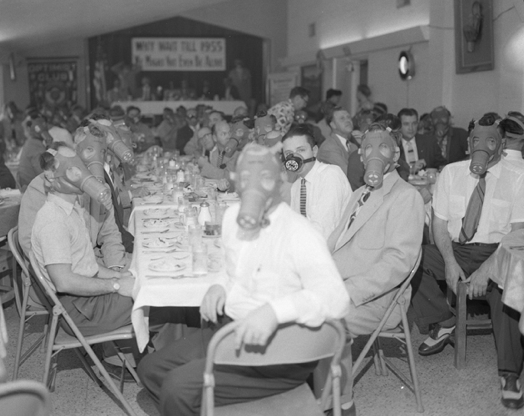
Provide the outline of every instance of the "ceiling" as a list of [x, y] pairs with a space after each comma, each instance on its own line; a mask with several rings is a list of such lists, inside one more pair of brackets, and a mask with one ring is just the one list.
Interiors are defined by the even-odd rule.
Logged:
[[185, 11], [219, 3], [227, 0], [0, 0], [0, 49], [12, 51], [22, 51], [51, 43], [73, 38], [84, 38], [175, 16]]

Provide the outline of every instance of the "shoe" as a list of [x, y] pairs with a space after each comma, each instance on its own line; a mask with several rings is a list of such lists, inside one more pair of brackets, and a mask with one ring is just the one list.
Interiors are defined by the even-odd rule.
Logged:
[[524, 406], [524, 400], [522, 392], [518, 375], [514, 374], [508, 374], [500, 377], [501, 383], [501, 402], [506, 408], [515, 409], [519, 409]]
[[[102, 361], [102, 364], [110, 376], [112, 378], [117, 381], [121, 381], [122, 367], [118, 366]], [[124, 369], [124, 382], [128, 383], [130, 382], [134, 382], [135, 380], [131, 374], [127, 369]]]
[[455, 326], [447, 328], [442, 328], [439, 324], [435, 324], [430, 331], [430, 335], [420, 346], [418, 351], [421, 356], [427, 356], [439, 353], [444, 349], [450, 338], [450, 335], [454, 332]]
[[[357, 416], [356, 407], [354, 402], [353, 402], [350, 408], [346, 409], [342, 408], [341, 411], [341, 416]], [[329, 411], [324, 412], [325, 416], [332, 416], [335, 414], [334, 413], [333, 409], [327, 410]]]

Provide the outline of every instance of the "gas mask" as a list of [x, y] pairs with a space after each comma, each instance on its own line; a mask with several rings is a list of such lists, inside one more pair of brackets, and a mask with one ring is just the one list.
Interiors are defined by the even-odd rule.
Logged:
[[241, 238], [255, 238], [260, 229], [269, 225], [269, 221], [266, 217], [266, 214], [271, 207], [276, 205], [281, 201], [280, 192], [280, 185], [282, 181], [279, 162], [270, 150], [262, 146], [254, 144], [249, 144], [244, 149], [238, 159], [236, 171], [232, 176], [235, 181], [236, 189], [240, 196], [241, 202], [237, 222], [244, 233]]
[[468, 138], [468, 141], [470, 149], [470, 170], [473, 174], [482, 175], [488, 170], [488, 168], [494, 165], [500, 160], [503, 147], [503, 140], [498, 128], [499, 120], [497, 120], [492, 126], [481, 126], [476, 120], [475, 125]]
[[522, 140], [523, 138], [524, 133], [519, 133], [521, 131], [524, 132], [524, 123], [519, 119], [513, 116], [509, 115], [507, 115], [505, 119], [502, 121], [506, 122], [511, 121], [519, 126], [514, 129], [519, 130], [520, 130], [519, 132], [515, 132], [509, 131], [504, 125], [505, 129], [505, 136], [507, 139], [514, 140]]
[[[259, 136], [259, 144], [269, 148], [273, 148], [275, 145], [280, 144], [280, 148], [282, 147], [281, 142], [283, 135], [281, 132], [276, 131], [272, 131], [264, 135], [261, 139]], [[280, 150], [279, 148], [272, 153], [276, 153], [276, 151]]]
[[32, 119], [27, 123], [30, 128], [30, 133], [32, 137], [39, 138], [43, 141], [46, 147], [50, 147], [53, 142], [53, 137], [49, 134], [48, 130], [48, 126], [46, 121], [43, 117], [39, 116], [36, 118]]
[[122, 139], [119, 134], [117, 128], [115, 128], [110, 120], [100, 119], [102, 120], [91, 120], [91, 122], [95, 127], [100, 129], [104, 134], [107, 146], [110, 151], [117, 157], [120, 162], [125, 163], [132, 163], [134, 156], [133, 152], [130, 147], [127, 146]]
[[225, 157], [231, 157], [236, 150], [241, 151], [249, 141], [249, 129], [242, 120], [233, 124], [231, 127], [231, 137], [226, 145], [225, 152]]
[[104, 165], [107, 148], [104, 137], [104, 133], [91, 123], [89, 126], [81, 127], [76, 131], [75, 136], [76, 152], [82, 161], [93, 175], [97, 178], [103, 181], [104, 179]]
[[272, 119], [270, 115], [264, 115], [266, 116], [256, 118], [254, 123], [255, 127], [255, 134], [258, 144], [262, 144], [265, 137], [268, 133], [274, 130], [275, 124]]
[[286, 170], [293, 173], [299, 173], [304, 165], [305, 164], [316, 160], [315, 156], [305, 159], [299, 154], [292, 153], [285, 156], [283, 154], [282, 159], [283, 163]]
[[126, 124], [124, 119], [120, 119], [122, 120], [113, 121], [113, 125], [117, 130], [117, 131], [125, 145], [130, 149], [137, 149], [137, 144], [134, 140], [134, 134]]
[[435, 135], [440, 138], [446, 136], [450, 126], [450, 115], [448, 111], [445, 107], [436, 107], [430, 114], [434, 130]]
[[111, 194], [108, 188], [98, 180], [91, 173], [83, 163], [78, 155], [72, 149], [62, 146], [58, 150], [50, 149], [46, 150], [55, 157], [55, 170], [52, 172], [47, 171], [46, 176], [51, 182], [51, 187], [58, 192], [66, 194], [82, 194], [83, 191], [108, 209], [112, 206]]
[[367, 132], [363, 137], [361, 148], [359, 150], [360, 155], [365, 168], [364, 178], [364, 182], [371, 187], [378, 188], [382, 185], [384, 174], [390, 172], [395, 168], [399, 155], [400, 150], [390, 132], [389, 128], [385, 131], [377, 131]]

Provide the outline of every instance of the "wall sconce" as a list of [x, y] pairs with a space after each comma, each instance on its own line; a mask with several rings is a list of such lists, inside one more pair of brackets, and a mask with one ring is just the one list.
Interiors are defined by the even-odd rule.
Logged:
[[10, 53], [9, 58], [9, 69], [10, 79], [11, 81], [15, 81], [16, 79], [16, 66], [14, 53]]
[[409, 51], [402, 51], [399, 56], [398, 61], [398, 67], [400, 78], [403, 80], [409, 80], [413, 78], [415, 74], [415, 64], [414, 59], [412, 55]]

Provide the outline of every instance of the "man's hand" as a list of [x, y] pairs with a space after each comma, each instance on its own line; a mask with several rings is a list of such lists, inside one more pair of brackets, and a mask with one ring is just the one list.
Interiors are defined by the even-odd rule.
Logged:
[[217, 323], [217, 316], [223, 314], [226, 297], [226, 293], [224, 288], [220, 285], [215, 284], [209, 288], [205, 295], [200, 307], [200, 311], [201, 317], [205, 320]]
[[432, 196], [429, 190], [425, 187], [420, 187], [422, 188], [418, 188], [418, 190], [423, 199], [425, 205], [431, 201], [432, 197]]
[[455, 260], [452, 262], [446, 262], [445, 267], [445, 277], [448, 287], [452, 289], [455, 294], [457, 290], [457, 285], [459, 278], [465, 281], [466, 277], [464, 272]]
[[121, 296], [132, 297], [132, 291], [134, 286], [135, 280], [133, 277], [124, 277], [119, 279], [118, 278], [118, 283], [120, 286], [120, 288], [117, 293], [121, 295]]
[[220, 191], [226, 191], [230, 188], [230, 184], [228, 179], [224, 178], [220, 179], [219, 179], [217, 183], [217, 189]]
[[118, 276], [116, 277], [121, 278], [134, 277], [130, 271], [120, 271], [122, 272], [118, 272]]
[[413, 167], [413, 173], [415, 174], [417, 173], [426, 166], [426, 163], [424, 159], [420, 159], [416, 161]]
[[269, 304], [266, 304], [253, 311], [244, 318], [236, 330], [235, 345], [235, 349], [239, 350], [243, 344], [266, 346], [268, 340], [277, 328], [278, 324], [277, 318], [273, 309]]
[[490, 277], [488, 273], [485, 272], [480, 268], [470, 275], [470, 277], [465, 281], [469, 283], [467, 293], [470, 299], [477, 297], [484, 296], [486, 293], [488, 282]]

